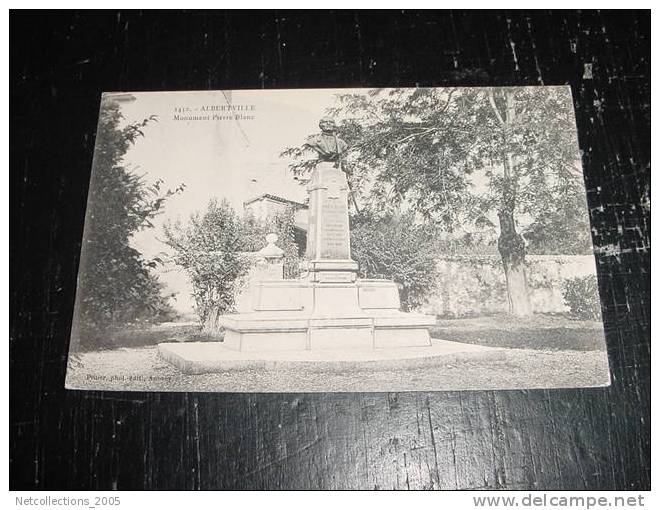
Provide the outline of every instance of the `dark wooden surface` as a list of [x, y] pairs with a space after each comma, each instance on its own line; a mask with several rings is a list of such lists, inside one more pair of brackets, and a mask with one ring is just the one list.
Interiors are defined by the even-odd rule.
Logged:
[[[52, 15], [11, 14], [10, 180], [11, 186], [10, 487], [14, 489], [427, 488], [645, 489], [650, 487], [650, 100], [650, 14], [646, 12], [456, 12], [376, 14], [360, 12], [223, 14], [68, 13]], [[597, 257], [613, 382], [609, 389], [380, 394], [155, 394], [64, 391], [63, 384], [86, 196], [101, 91], [362, 86], [565, 84], [572, 85], [596, 246], [609, 249]]]

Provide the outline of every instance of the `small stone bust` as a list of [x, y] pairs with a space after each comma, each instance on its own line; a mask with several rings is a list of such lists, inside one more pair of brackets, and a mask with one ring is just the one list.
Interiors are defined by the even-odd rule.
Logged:
[[330, 117], [324, 117], [319, 121], [319, 126], [321, 130], [320, 134], [311, 135], [306, 141], [305, 146], [317, 151], [319, 161], [328, 162], [333, 162], [339, 168], [342, 154], [346, 151], [347, 143], [337, 136], [337, 128], [334, 119]]

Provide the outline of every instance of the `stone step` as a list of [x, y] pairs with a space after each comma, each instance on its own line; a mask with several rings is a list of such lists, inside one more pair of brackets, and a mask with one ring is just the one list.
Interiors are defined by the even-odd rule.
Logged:
[[508, 349], [490, 347], [433, 339], [431, 346], [415, 347], [331, 351], [315, 350], [304, 350], [260, 352], [247, 352], [228, 349], [220, 342], [161, 343], [158, 347], [159, 355], [175, 366], [183, 373], [190, 374], [240, 372], [248, 370], [267, 370], [302, 369], [314, 372], [339, 372], [381, 370], [405, 370], [433, 366], [441, 367], [453, 362], [477, 359], [504, 360]]

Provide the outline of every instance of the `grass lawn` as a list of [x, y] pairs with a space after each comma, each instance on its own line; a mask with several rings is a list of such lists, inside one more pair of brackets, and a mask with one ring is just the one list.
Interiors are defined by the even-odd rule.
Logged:
[[200, 326], [197, 322], [171, 322], [147, 326], [140, 326], [120, 328], [108, 331], [104, 335], [98, 342], [95, 349], [91, 344], [76, 350], [79, 352], [86, 352], [100, 350], [112, 350], [120, 348], [134, 348], [150, 346], [154, 346], [163, 342], [200, 341], [206, 339], [201, 335]]
[[438, 320], [436, 326], [431, 329], [431, 337], [451, 341], [497, 347], [542, 350], [568, 350], [581, 351], [606, 350], [602, 323], [594, 321], [576, 321], [560, 315], [537, 314], [529, 318], [518, 318], [503, 314], [491, 316], [464, 319]]

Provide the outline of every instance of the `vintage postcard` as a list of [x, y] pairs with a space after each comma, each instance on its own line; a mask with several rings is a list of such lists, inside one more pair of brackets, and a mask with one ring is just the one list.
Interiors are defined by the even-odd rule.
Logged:
[[560, 87], [327, 89], [104, 93], [101, 102], [79, 273], [66, 382], [68, 389], [230, 392], [330, 392], [466, 390], [606, 386], [610, 381], [588, 211], [570, 88]]

